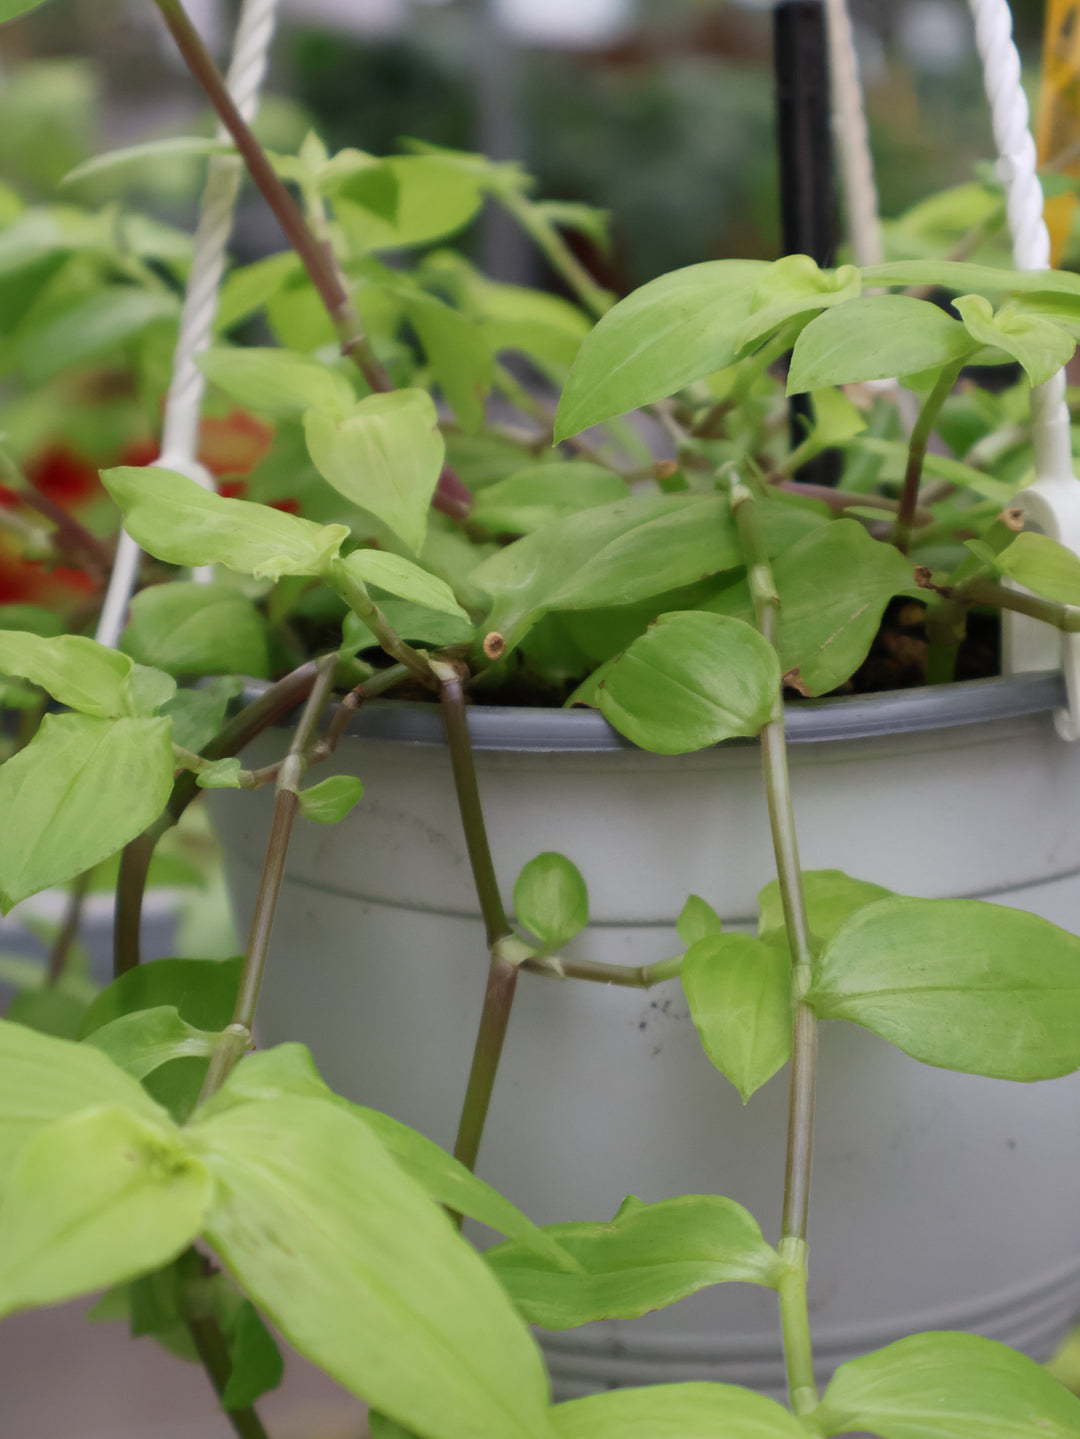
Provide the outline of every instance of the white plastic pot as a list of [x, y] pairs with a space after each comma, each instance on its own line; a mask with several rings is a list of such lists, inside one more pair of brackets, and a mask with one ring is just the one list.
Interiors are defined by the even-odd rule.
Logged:
[[[922, 1067], [866, 1031], [832, 1022], [823, 1026], [810, 1233], [810, 1311], [822, 1378], [844, 1359], [927, 1327], [977, 1331], [1045, 1359], [1080, 1308], [1080, 1076], [1026, 1086]], [[263, 1040], [309, 1043], [330, 1084], [452, 1146], [488, 965], [439, 717], [433, 706], [378, 703], [361, 712], [331, 765], [365, 780], [365, 799], [340, 828], [297, 824], [260, 1012]], [[790, 711], [792, 778], [804, 867], [837, 868], [912, 895], [986, 897], [1080, 930], [1080, 750], [1055, 736], [1050, 711], [1063, 700], [1061, 675], [1034, 675], [800, 706]], [[609, 1218], [628, 1192], [650, 1201], [685, 1193], [723, 1193], [748, 1206], [771, 1239], [778, 1238], [787, 1100], [786, 1078], [778, 1075], [746, 1106], [704, 1057], [677, 980], [644, 992], [522, 975], [478, 1171], [540, 1222]], [[756, 743], [735, 743], [681, 758], [658, 757], [629, 748], [595, 713], [475, 708], [469, 714], [494, 858], [507, 897], [520, 867], [538, 851], [561, 850], [579, 866], [590, 885], [591, 925], [572, 949], [582, 957], [637, 965], [679, 952], [673, 921], [690, 891], [704, 896], [734, 928], [754, 926], [756, 893], [774, 873]], [[775, 1295], [746, 1285], [723, 1285], [641, 1319], [540, 1336], [564, 1397], [612, 1386], [706, 1378], [782, 1390], [783, 1372]], [[247, 923], [263, 853], [271, 797], [219, 793], [214, 799], [241, 921]], [[265, 763], [281, 748], [281, 736], [263, 738], [250, 761]]]

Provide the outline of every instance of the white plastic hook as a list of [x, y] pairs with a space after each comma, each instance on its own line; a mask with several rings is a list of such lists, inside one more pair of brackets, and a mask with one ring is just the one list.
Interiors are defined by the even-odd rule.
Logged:
[[[1020, 58], [1013, 39], [1011, 10], [1006, 0], [969, 0], [999, 158], [998, 173], [1005, 187], [1007, 216], [1012, 240], [1013, 262], [1017, 269], [1032, 270], [1050, 268], [1051, 242], [1044, 218], [1044, 197], [1037, 170], [1037, 153], [1029, 122], [1029, 106], [1022, 86]], [[1080, 489], [1072, 461], [1069, 415], [1065, 398], [1065, 371], [1030, 392], [1036, 480], [1013, 501], [1023, 511], [1025, 522], [1080, 555]], [[1060, 633], [1023, 615], [1003, 615], [1003, 664], [1007, 674], [1062, 667], [1069, 704], [1054, 715], [1057, 732], [1067, 740], [1080, 740], [1080, 636]]]

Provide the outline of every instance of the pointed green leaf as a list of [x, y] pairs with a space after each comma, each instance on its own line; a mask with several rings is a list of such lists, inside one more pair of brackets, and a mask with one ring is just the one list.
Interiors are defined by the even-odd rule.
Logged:
[[612, 665], [598, 691], [599, 706], [607, 721], [643, 749], [668, 754], [692, 752], [736, 736], [756, 736], [768, 721], [778, 701], [781, 673], [774, 649], [751, 625], [723, 616], [685, 611], [660, 616]]
[[4, 1193], [13, 1163], [31, 1139], [45, 1127], [93, 1106], [119, 1106], [152, 1122], [168, 1122], [164, 1111], [152, 1101], [139, 1084], [98, 1051], [85, 1046], [37, 1033], [16, 1023], [0, 1020], [0, 1194]]
[[790, 1412], [771, 1399], [739, 1387], [716, 1383], [695, 1382], [679, 1384], [620, 1389], [558, 1404], [551, 1414], [559, 1439], [806, 1439], [807, 1429]]
[[1017, 536], [996, 558], [997, 567], [1021, 585], [1039, 595], [1064, 604], [1080, 605], [1080, 559], [1073, 551], [1044, 535], [1031, 531], [1025, 531]]
[[[796, 670], [799, 683], [809, 694], [820, 695], [837, 688], [857, 670], [868, 654], [890, 599], [913, 588], [912, 565], [891, 544], [873, 539], [856, 520], [839, 519], [812, 532], [773, 560], [773, 576], [780, 599], [776, 646], [783, 675]], [[744, 579], [705, 603], [702, 608], [752, 623], [754, 613], [748, 585]], [[844, 575], [843, 585], [834, 584], [834, 576]]]
[[230, 701], [242, 692], [243, 680], [236, 676], [227, 676], [215, 679], [194, 689], [182, 689], [162, 708], [162, 713], [173, 721], [173, 742], [198, 754], [221, 729]]
[[462, 429], [468, 434], [475, 433], [485, 421], [485, 399], [490, 392], [494, 374], [494, 356], [492, 347], [480, 326], [432, 296], [413, 294], [404, 299], [405, 314], [418, 335], [433, 374]]
[[425, 540], [428, 508], [444, 461], [444, 446], [431, 396], [422, 390], [408, 389], [373, 395], [359, 402], [348, 416], [338, 421], [318, 411], [309, 411], [304, 420], [309, 453], [319, 472], [337, 491], [387, 524], [413, 553], [418, 553]]
[[685, 956], [680, 975], [693, 1020], [709, 1060], [737, 1087], [744, 1103], [789, 1060], [791, 1046], [790, 960], [786, 948], [768, 945], [750, 935], [735, 933], [709, 936], [692, 944]]
[[9, 1177], [0, 1226], [0, 1316], [25, 1308], [54, 1304], [125, 1280], [169, 1262], [197, 1236], [211, 1196], [211, 1178], [205, 1166], [186, 1151], [177, 1131], [170, 1124], [151, 1124], [125, 1108], [98, 1108], [66, 1118], [42, 1130], [22, 1151]]
[[240, 404], [257, 411], [277, 416], [298, 418], [309, 409], [315, 409], [338, 419], [349, 413], [356, 403], [356, 394], [348, 379], [333, 366], [306, 355], [282, 349], [247, 347], [209, 349], [198, 358], [199, 366], [210, 381]]
[[335, 824], [343, 820], [363, 796], [363, 783], [354, 776], [339, 775], [330, 777], [298, 794], [300, 812], [308, 819], [321, 824]]
[[[470, 622], [406, 601], [380, 601], [379, 606], [391, 627], [405, 640], [437, 648], [442, 648], [469, 643], [475, 636], [475, 630]], [[351, 655], [361, 650], [380, 647], [379, 642], [371, 630], [351, 611], [344, 619], [342, 655]]]
[[316, 1070], [309, 1051], [298, 1043], [288, 1043], [248, 1055], [232, 1074], [206, 1110], [206, 1115], [254, 1099], [274, 1099], [288, 1096], [332, 1100], [356, 1113], [376, 1136], [397, 1164], [435, 1200], [549, 1257], [557, 1266], [574, 1270], [574, 1262], [549, 1235], [510, 1202], [427, 1137], [390, 1116], [360, 1105], [353, 1105], [333, 1094]]
[[134, 713], [131, 685], [132, 663], [129, 658], [81, 636], [69, 635], [45, 638], [33, 633], [0, 629], [0, 673], [24, 678], [46, 690], [58, 702], [88, 715], [110, 718]]
[[133, 340], [156, 322], [178, 318], [180, 307], [178, 297], [166, 290], [146, 290], [130, 285], [112, 285], [99, 290], [57, 315], [52, 315], [38, 324], [20, 326], [16, 342], [21, 366], [31, 384], [40, 384], [61, 370], [112, 351]]
[[[332, 197], [335, 211], [351, 244], [360, 251], [373, 252], [413, 247], [458, 231], [472, 220], [480, 207], [482, 196], [476, 177], [455, 165], [427, 155], [392, 156], [383, 163], [398, 185], [394, 220], [383, 218], [371, 208], [371, 188], [363, 170], [336, 188]], [[351, 200], [351, 186], [357, 186], [356, 203]]]
[[423, 1191], [399, 1169], [359, 1118], [332, 1101], [291, 1098], [254, 1102], [219, 1111], [188, 1129], [217, 1182], [215, 1203], [207, 1219], [205, 1235], [249, 1295], [293, 1345], [350, 1390], [406, 1426], [447, 1439], [548, 1439], [547, 1382], [539, 1352], [494, 1277]]
[[809, 1002], [821, 1018], [843, 1018], [867, 1028], [923, 1062], [963, 1072], [1026, 1081], [1058, 1077], [1080, 1068], [1080, 939], [1032, 914], [990, 903], [965, 900], [927, 900], [896, 897], [862, 908], [835, 933], [816, 961]]
[[1080, 1401], [1034, 1361], [995, 1341], [956, 1331], [918, 1334], [839, 1366], [813, 1419], [825, 1436], [867, 1429], [884, 1439], [1035, 1439], [1076, 1439], [1080, 1432]]
[[65, 186], [75, 184], [88, 178], [96, 177], [132, 167], [139, 168], [149, 161], [168, 161], [234, 154], [236, 149], [230, 141], [197, 136], [173, 136], [103, 153], [83, 162], [65, 175], [62, 182]]
[[1020, 309], [1005, 307], [995, 315], [991, 303], [980, 295], [972, 294], [956, 298], [953, 303], [970, 335], [981, 344], [1001, 351], [1022, 365], [1032, 385], [1044, 383], [1068, 362], [1076, 347], [1076, 342], [1065, 330], [1047, 319], [1025, 313]]
[[230, 757], [211, 762], [205, 769], [199, 771], [196, 776], [196, 785], [202, 789], [239, 789], [243, 787], [241, 762], [238, 758]]
[[388, 552], [370, 549], [357, 549], [340, 562], [347, 571], [364, 585], [373, 585], [414, 604], [469, 622], [468, 614], [457, 601], [449, 584], [411, 561]]
[[787, 256], [773, 263], [761, 277], [755, 290], [750, 313], [735, 335], [736, 352], [744, 352], [766, 338], [788, 320], [828, 308], [860, 295], [862, 286], [859, 272], [853, 265], [844, 265], [835, 270], [822, 270], [808, 255], [797, 254]]
[[722, 932], [722, 921], [711, 906], [697, 895], [689, 895], [676, 923], [677, 933], [684, 946], [688, 948], [697, 941]]
[[345, 525], [320, 526], [261, 504], [225, 498], [207, 491], [182, 475], [156, 467], [119, 467], [102, 472], [103, 482], [124, 516], [125, 528], [143, 549], [169, 563], [194, 567], [217, 563], [239, 572], [272, 579], [285, 575], [322, 575], [350, 533]]
[[239, 958], [222, 961], [164, 959], [143, 963], [110, 984], [95, 997], [84, 1018], [80, 1032], [83, 1038], [122, 1017], [163, 1006], [174, 1007], [185, 1021], [199, 1029], [215, 1031], [222, 1029], [231, 1021], [243, 959]]
[[229, 584], [200, 584], [177, 580], [169, 584], [150, 586], [133, 597], [130, 607], [130, 618], [121, 640], [124, 653], [146, 665], [153, 665], [172, 674], [198, 677], [221, 674], [236, 674], [265, 679], [269, 671], [266, 625], [251, 601]]
[[182, 1057], [209, 1058], [213, 1053], [220, 1034], [200, 1030], [183, 1020], [174, 1006], [160, 1006], [119, 1017], [94, 1030], [86, 1041], [107, 1055], [125, 1072], [140, 1080], [170, 1061]]
[[776, 1287], [784, 1267], [775, 1250], [765, 1242], [755, 1219], [736, 1202], [717, 1196], [683, 1196], [648, 1205], [631, 1197], [609, 1223], [575, 1222], [546, 1226], [546, 1230], [582, 1267], [583, 1273], [569, 1273], [518, 1243], [506, 1243], [486, 1252], [486, 1259], [526, 1320], [548, 1329], [561, 1330], [608, 1318], [630, 1319], [671, 1304], [710, 1285], [733, 1281]]
[[33, 741], [0, 767], [0, 811], [6, 818], [0, 834], [0, 908], [5, 914], [18, 901], [45, 888], [66, 883], [113, 854], [160, 816], [173, 784], [173, 759], [168, 718], [107, 720], [83, 715], [47, 715]]
[[[814, 938], [820, 943], [828, 941], [851, 916], [876, 901], [894, 897], [893, 891], [873, 883], [854, 879], [839, 870], [802, 871], [802, 882], [809, 927]], [[771, 880], [758, 895], [759, 915], [759, 937], [769, 944], [785, 944], [787, 939], [779, 881]]]
[[802, 332], [794, 348], [786, 393], [793, 395], [830, 386], [907, 375], [938, 368], [958, 361], [979, 347], [962, 325], [928, 301], [893, 295], [873, 295], [851, 300], [821, 313]]
[[533, 465], [479, 491], [470, 519], [493, 534], [528, 534], [551, 522], [588, 509], [626, 499], [629, 493], [626, 481], [609, 469], [584, 461], [571, 461], [557, 464]]
[[756, 288], [768, 265], [759, 261], [724, 260], [692, 265], [650, 282], [613, 307], [584, 340], [567, 382], [558, 411], [555, 437], [557, 441], [676, 392], [690, 382], [730, 365], [735, 357], [735, 336], [750, 314]]
[[557, 950], [578, 934], [588, 924], [588, 892], [584, 879], [574, 864], [560, 853], [544, 852], [525, 864], [515, 883], [513, 893], [515, 911], [519, 921], [549, 949]]
[[227, 1412], [251, 1407], [260, 1398], [280, 1385], [284, 1376], [284, 1361], [278, 1346], [253, 1305], [245, 1300], [241, 1304], [228, 1337], [231, 1371], [221, 1398], [222, 1408]]
[[1080, 276], [1071, 272], [1056, 270], [1019, 271], [963, 262], [932, 260], [902, 260], [863, 268], [862, 275], [864, 285], [911, 286], [932, 285], [959, 293], [976, 292], [991, 294], [1014, 293], [1021, 294], [1045, 292], [1080, 296]]

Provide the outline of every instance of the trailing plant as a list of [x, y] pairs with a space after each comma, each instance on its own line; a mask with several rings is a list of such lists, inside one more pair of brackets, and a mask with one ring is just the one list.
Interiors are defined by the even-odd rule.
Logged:
[[[0, 1021], [0, 1314], [106, 1289], [101, 1309], [204, 1365], [239, 1436], [263, 1435], [255, 1404], [280, 1379], [281, 1361], [265, 1321], [373, 1408], [377, 1439], [538, 1439], [670, 1434], [778, 1439], [869, 1430], [887, 1439], [1080, 1436], [1080, 1402], [1030, 1359], [971, 1334], [918, 1334], [844, 1365], [818, 1393], [806, 1292], [817, 1025], [826, 1018], [858, 1024], [928, 1065], [1016, 1082], [1048, 1079], [1080, 1068], [1080, 940], [1036, 916], [983, 902], [907, 898], [837, 872], [801, 870], [787, 767], [783, 695], [836, 693], [861, 669], [891, 606], [923, 607], [929, 678], [951, 678], [970, 614], [1015, 608], [1068, 631], [1080, 627], [1080, 559], [1022, 524], [1028, 393], [1066, 363], [1080, 333], [1080, 277], [929, 260], [823, 271], [808, 259], [707, 262], [658, 279], [613, 307], [565, 246], [563, 227], [597, 224], [593, 213], [535, 201], [519, 168], [416, 144], [403, 156], [329, 155], [313, 135], [295, 156], [267, 156], [235, 111], [177, 0], [157, 3], [296, 250], [233, 271], [224, 287], [219, 342], [201, 362], [217, 392], [276, 430], [241, 494], [219, 495], [156, 465], [112, 465], [101, 480], [127, 531], [150, 556], [119, 652], [30, 612], [0, 635], [5, 705], [30, 713], [0, 770], [0, 909], [57, 885], [81, 890], [118, 853], [115, 982], [79, 1006], [77, 1038]], [[483, 1012], [453, 1157], [404, 1124], [333, 1094], [300, 1044], [249, 1053], [292, 827], [342, 821], [362, 795], [357, 780], [307, 775], [328, 761], [357, 707], [392, 691], [440, 704], [489, 957]], [[473, 1173], [520, 970], [562, 980], [646, 987], [679, 978], [707, 1056], [747, 1100], [788, 1063], [790, 1116], [782, 1229], [774, 1246], [740, 1204], [695, 1194], [541, 1229]], [[644, 968], [605, 966], [573, 954], [589, 916], [586, 880], [561, 854], [538, 854], [516, 879], [512, 924], [492, 861], [469, 739], [467, 699], [536, 696], [595, 706], [634, 745], [678, 755], [739, 736], [759, 740], [776, 866], [761, 895], [758, 936], [728, 932], [703, 898], [689, 895], [676, 927], [685, 952]], [[28, 298], [6, 342], [8, 370], [29, 388], [74, 364], [121, 360], [146, 384], [145, 335], [173, 317], [178, 269], [116, 249], [124, 221], [50, 207], [14, 215], [0, 238], [5, 304]], [[612, 1392], [554, 1405], [529, 1323], [553, 1329], [640, 1315], [722, 1281], [756, 1284], [777, 1292], [790, 1384], [789, 1407], [730, 1384], [684, 1384]], [[274, 787], [273, 821], [245, 954], [226, 962], [138, 961], [142, 896], [157, 845], [204, 789]], [[465, 226], [486, 198], [508, 207], [562, 275], [578, 303], [489, 282], [450, 251], [425, 252], [410, 270], [378, 257], [427, 245]], [[955, 387], [967, 364], [1019, 364], [1026, 378], [996, 399]], [[244, 747], [300, 706], [292, 741], [271, 767], [245, 769]], [[899, 376], [920, 399], [917, 423], [903, 439], [892, 399], [866, 387]], [[201, 139], [104, 157], [93, 168], [227, 148]], [[799, 477], [805, 463], [829, 448], [843, 452], [841, 485], [823, 490]], [[103, 541], [57, 524], [49, 543], [85, 565]], [[502, 1232], [505, 1242], [481, 1255], [456, 1231], [464, 1215]], [[790, 443], [785, 397], [812, 395], [814, 424]], [[235, 327], [264, 316], [279, 344], [240, 347]], [[40, 984], [69, 982], [70, 932]], [[259, 696], [229, 713], [247, 675], [268, 680]], [[948, 308], [897, 290], [927, 285], [955, 296]], [[937, 430], [963, 458], [930, 451]], [[0, 0], [0, 19], [33, 7]]]

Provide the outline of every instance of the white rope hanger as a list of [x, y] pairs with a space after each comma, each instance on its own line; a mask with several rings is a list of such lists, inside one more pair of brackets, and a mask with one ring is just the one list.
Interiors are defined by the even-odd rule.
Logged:
[[[237, 196], [244, 171], [241, 158], [229, 155], [211, 158], [202, 201], [164, 415], [160, 465], [181, 473], [208, 489], [214, 488], [213, 478], [197, 458], [205, 380], [195, 361], [210, 346]], [[256, 115], [277, 19], [278, 0], [244, 0], [227, 79], [228, 89], [245, 120], [250, 123]], [[138, 575], [142, 551], [123, 529], [95, 638], [112, 649], [118, 644]], [[207, 572], [196, 572], [196, 579], [208, 579]], [[219, 138], [227, 137], [219, 127]]]

